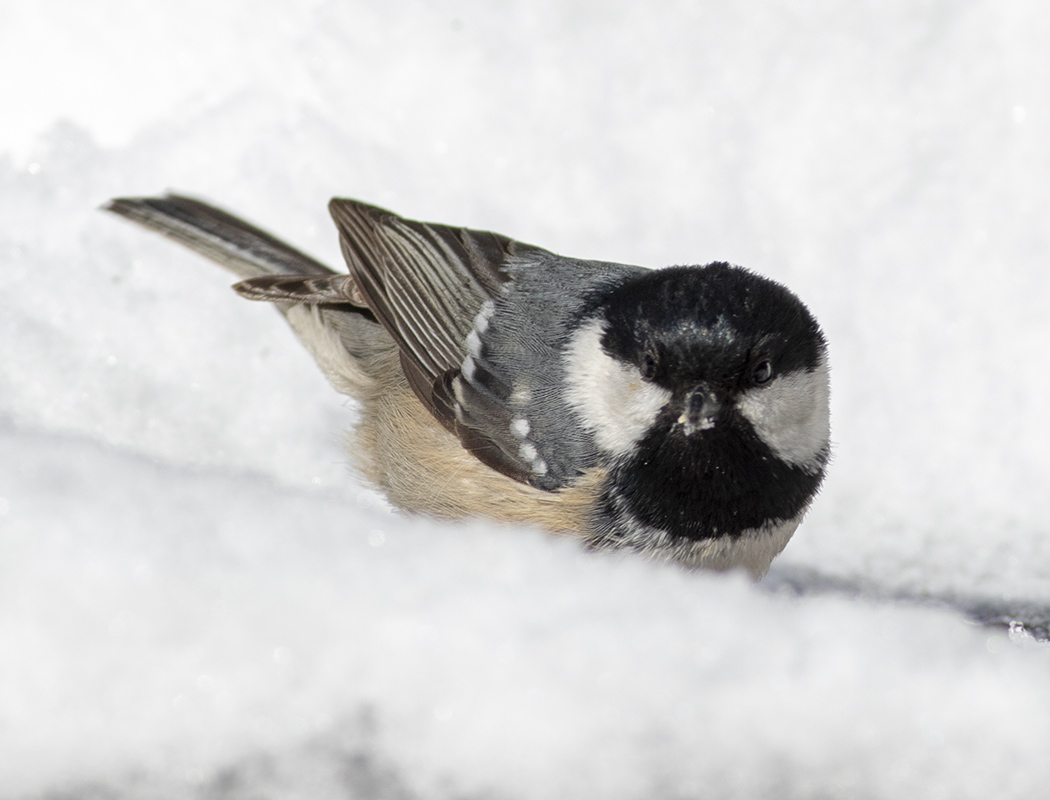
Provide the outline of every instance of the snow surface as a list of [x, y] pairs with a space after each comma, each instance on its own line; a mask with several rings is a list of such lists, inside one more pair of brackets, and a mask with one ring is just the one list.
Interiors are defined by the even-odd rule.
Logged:
[[[42, 0], [0, 3], [0, 780], [2, 798], [1033, 798], [1050, 786], [1050, 424], [1050, 269], [1050, 6], [1031, 0], [737, 3], [451, 2], [158, 2]], [[831, 340], [835, 462], [814, 510], [764, 582], [692, 573], [637, 561], [593, 556], [536, 532], [400, 518], [346, 470], [340, 434], [354, 419], [271, 308], [239, 300], [217, 267], [95, 209], [107, 198], [171, 188], [209, 197], [336, 265], [340, 255], [325, 205], [331, 195], [357, 196], [414, 217], [495, 230], [571, 255], [654, 265], [732, 260], [789, 284], [814, 310]]]

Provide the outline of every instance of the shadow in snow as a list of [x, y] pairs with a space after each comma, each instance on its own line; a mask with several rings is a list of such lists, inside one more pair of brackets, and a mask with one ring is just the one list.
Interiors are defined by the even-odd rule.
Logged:
[[758, 585], [760, 589], [770, 593], [796, 596], [835, 595], [877, 602], [895, 602], [952, 610], [981, 625], [1007, 629], [1018, 625], [1039, 641], [1050, 641], [1050, 602], [1011, 598], [994, 598], [955, 594], [937, 594], [904, 589], [892, 589], [859, 579], [828, 575], [808, 567], [796, 565], [774, 565]]

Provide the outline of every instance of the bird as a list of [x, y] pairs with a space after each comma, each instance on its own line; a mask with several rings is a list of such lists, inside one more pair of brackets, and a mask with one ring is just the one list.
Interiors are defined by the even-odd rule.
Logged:
[[485, 518], [575, 537], [589, 550], [634, 553], [694, 570], [743, 570], [758, 580], [788, 543], [821, 487], [830, 458], [829, 369], [826, 337], [808, 307], [784, 285], [727, 261], [651, 268], [565, 257], [495, 232], [415, 221], [358, 200], [335, 198], [328, 203], [348, 272], [335, 271], [250, 223], [195, 197], [170, 193], [151, 197], [116, 197], [102, 208], [189, 247], [232, 271], [240, 280], [232, 287], [241, 297], [275, 304], [336, 390], [358, 402], [361, 416], [350, 437], [350, 461], [361, 476], [404, 512], [454, 520]]

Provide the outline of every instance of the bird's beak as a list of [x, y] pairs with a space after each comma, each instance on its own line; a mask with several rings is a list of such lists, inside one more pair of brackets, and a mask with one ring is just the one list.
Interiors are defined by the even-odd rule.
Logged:
[[722, 408], [722, 402], [706, 385], [699, 385], [687, 396], [683, 406], [683, 411], [677, 421], [686, 436], [691, 436], [695, 433], [713, 428]]

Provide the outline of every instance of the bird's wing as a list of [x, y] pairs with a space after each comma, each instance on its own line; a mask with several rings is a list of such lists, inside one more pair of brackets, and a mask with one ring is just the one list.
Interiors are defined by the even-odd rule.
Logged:
[[484, 463], [518, 481], [532, 482], [532, 464], [520, 454], [520, 444], [509, 435], [513, 412], [500, 387], [479, 385], [487, 379], [510, 385], [510, 381], [473, 365], [470, 341], [480, 314], [498, 298], [505, 283], [514, 279], [507, 267], [508, 261], [547, 252], [494, 233], [413, 221], [361, 202], [336, 198], [328, 206], [340, 233], [341, 247], [362, 299], [399, 346], [403, 370], [413, 391], [436, 418], [459, 438], [465, 448]]
[[484, 302], [494, 297], [508, 277], [500, 268], [515, 242], [497, 234], [412, 221], [376, 207], [352, 200], [332, 199], [329, 208], [340, 234], [342, 251], [363, 299], [400, 347], [408, 361], [430, 380], [435, 382], [449, 370], [459, 368], [466, 354], [466, 339]]

